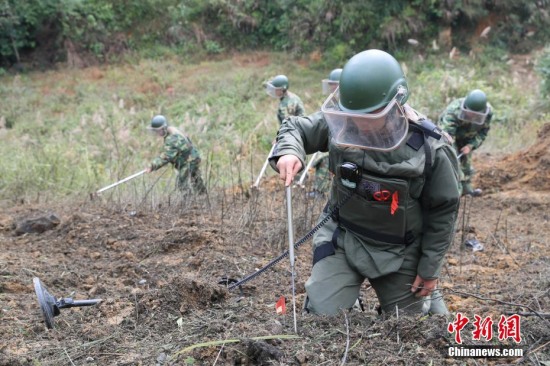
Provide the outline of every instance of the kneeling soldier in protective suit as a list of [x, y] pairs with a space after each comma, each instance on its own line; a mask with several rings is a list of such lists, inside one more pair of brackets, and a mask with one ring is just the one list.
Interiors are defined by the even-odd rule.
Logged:
[[320, 220], [331, 214], [329, 221], [317, 231], [313, 239], [314, 261], [311, 274], [305, 285], [307, 293], [306, 307], [311, 313], [332, 314], [352, 307], [358, 298], [361, 286], [365, 279], [369, 280], [377, 295], [383, 311], [394, 313], [397, 306], [400, 312], [421, 312], [425, 301], [430, 299], [432, 313], [448, 313], [441, 295], [436, 289], [444, 256], [452, 241], [460, 196], [459, 189], [458, 161], [447, 137], [430, 121], [421, 116], [406, 103], [409, 94], [408, 85], [400, 65], [393, 56], [381, 50], [367, 50], [353, 56], [343, 67], [338, 90], [326, 100], [320, 111], [307, 117], [290, 117], [284, 121], [278, 133], [276, 147], [270, 161], [287, 187], [304, 165], [306, 154], [321, 151], [329, 151], [329, 169], [334, 175], [329, 200]]
[[202, 194], [206, 193], [206, 188], [201, 177], [199, 168], [201, 160], [198, 150], [194, 147], [190, 139], [184, 135], [179, 130], [172, 126], [169, 126], [165, 117], [161, 115], [157, 115], [152, 119], [150, 127], [148, 129], [164, 139], [164, 149], [160, 156], [154, 159], [150, 166], [146, 168], [147, 172], [156, 171], [170, 162], [174, 168], [178, 170], [177, 183], [177, 187], [183, 191], [188, 190], [192, 187], [196, 193]]

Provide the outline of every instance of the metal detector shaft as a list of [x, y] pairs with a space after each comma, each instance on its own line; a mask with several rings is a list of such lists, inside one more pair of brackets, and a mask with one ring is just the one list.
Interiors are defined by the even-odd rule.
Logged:
[[269, 158], [273, 152], [275, 147], [275, 144], [273, 144], [261, 170], [253, 186], [251, 187], [258, 188], [259, 186], [259, 184], [261, 179], [264, 174], [268, 164], [269, 164]]
[[286, 192], [287, 210], [288, 229], [289, 251], [289, 255], [291, 271], [292, 291], [293, 314], [294, 328], [296, 334], [297, 332], [296, 309], [295, 292], [295, 267], [294, 244], [293, 222], [292, 207], [292, 200], [291, 185], [285, 187]]
[[68, 308], [77, 307], [92, 306], [97, 304], [102, 301], [102, 299], [82, 300], [74, 300], [71, 298], [63, 298], [65, 299], [60, 299], [57, 303], [58, 308]]
[[300, 178], [298, 184], [298, 186], [303, 187], [304, 185], [303, 183], [309, 171], [309, 170], [313, 164], [319, 152], [317, 152], [313, 154]]
[[139, 176], [147, 172], [146, 171], [145, 169], [141, 171], [123, 179], [119, 181], [100, 189], [95, 193], [98, 194], [112, 188], [116, 186], [126, 182]]

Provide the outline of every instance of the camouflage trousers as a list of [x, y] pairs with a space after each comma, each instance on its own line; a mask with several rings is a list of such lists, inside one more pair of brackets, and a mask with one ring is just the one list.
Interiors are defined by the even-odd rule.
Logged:
[[329, 170], [329, 158], [328, 153], [322, 153], [315, 163], [314, 161], [315, 175], [313, 185], [313, 189], [318, 192], [323, 193], [327, 193], [331, 185], [331, 176]]
[[201, 176], [200, 169], [199, 171], [200, 160], [192, 161], [179, 168], [178, 172], [177, 181], [177, 188], [181, 191], [193, 191], [200, 194], [205, 194], [207, 191]]

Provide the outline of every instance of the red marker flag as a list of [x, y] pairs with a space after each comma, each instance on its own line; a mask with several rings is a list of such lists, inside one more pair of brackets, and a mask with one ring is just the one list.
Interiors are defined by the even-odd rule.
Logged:
[[391, 207], [390, 205], [391, 215], [394, 215], [396, 210], [398, 209], [399, 202], [398, 191], [395, 191], [392, 196]]
[[277, 302], [276, 303], [276, 313], [279, 314], [285, 314], [286, 312], [286, 300], [284, 296], [281, 296]]

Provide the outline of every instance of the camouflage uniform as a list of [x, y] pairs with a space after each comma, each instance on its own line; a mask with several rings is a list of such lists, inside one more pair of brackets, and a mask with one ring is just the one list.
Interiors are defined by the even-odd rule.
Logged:
[[331, 174], [329, 170], [329, 158], [328, 153], [319, 153], [320, 157], [317, 157], [317, 161], [313, 164], [315, 171], [314, 187], [313, 188], [315, 192], [324, 193], [328, 192], [330, 187], [331, 179]]
[[296, 95], [290, 91], [286, 91], [281, 99], [278, 108], [277, 115], [280, 125], [283, 121], [283, 120], [291, 116], [303, 116], [305, 113], [305, 109], [303, 104], [300, 98]]
[[438, 124], [441, 129], [449, 134], [454, 140], [454, 146], [458, 155], [463, 147], [467, 145], [471, 146], [471, 152], [460, 158], [461, 170], [461, 184], [462, 188], [469, 187], [471, 190], [471, 179], [475, 172], [472, 163], [472, 153], [475, 149], [479, 148], [486, 138], [490, 128], [490, 123], [493, 115], [492, 108], [488, 102], [487, 105], [489, 112], [483, 125], [479, 125], [462, 121], [458, 117], [460, 113], [460, 108], [464, 98], [460, 98], [451, 102], [447, 107], [444, 113], [439, 117]]
[[170, 163], [178, 170], [177, 187], [181, 190], [186, 190], [190, 189], [189, 183], [196, 192], [201, 193], [206, 193], [206, 188], [201, 177], [199, 167], [201, 160], [198, 150], [194, 147], [190, 139], [182, 134], [180, 131], [173, 127], [167, 127], [167, 133], [164, 138], [164, 150], [159, 157], [155, 158], [151, 165], [151, 170], [154, 171], [169, 163]]

